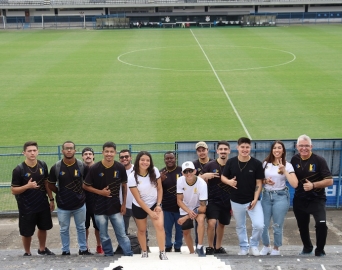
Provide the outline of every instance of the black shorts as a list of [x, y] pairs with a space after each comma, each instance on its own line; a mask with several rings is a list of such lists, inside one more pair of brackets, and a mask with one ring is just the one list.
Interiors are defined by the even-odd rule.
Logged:
[[230, 224], [231, 216], [231, 208], [229, 207], [223, 207], [217, 204], [213, 203], [208, 203], [206, 210], [206, 214], [207, 220], [212, 219], [218, 220], [222, 225], [228, 225]]
[[[194, 228], [194, 224], [192, 219], [188, 218], [181, 226], [182, 230], [188, 230]], [[182, 215], [179, 217], [183, 217], [186, 215]]]
[[19, 227], [20, 235], [26, 237], [30, 237], [34, 234], [36, 225], [39, 230], [49, 230], [53, 227], [50, 209], [51, 208], [47, 208], [47, 209], [37, 213], [23, 215], [19, 213]]
[[[134, 204], [132, 204], [132, 213], [134, 218], [139, 219], [143, 219], [147, 218], [148, 214], [140, 207], [139, 207]], [[150, 209], [153, 211], [156, 206], [156, 204], [154, 204]]]
[[88, 229], [89, 229], [90, 225], [90, 219], [91, 219], [93, 224], [93, 228], [96, 230], [99, 230], [96, 224], [96, 223], [95, 219], [94, 214], [92, 214], [87, 211], [86, 210], [86, 215], [85, 228]]

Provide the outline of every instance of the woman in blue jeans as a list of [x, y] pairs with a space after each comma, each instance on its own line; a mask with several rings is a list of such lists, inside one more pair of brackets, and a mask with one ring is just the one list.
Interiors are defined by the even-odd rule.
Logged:
[[[298, 180], [294, 172], [293, 166], [288, 162], [286, 160], [286, 150], [284, 144], [280, 141], [276, 141], [272, 144], [269, 155], [264, 160], [263, 165], [265, 174], [264, 187], [262, 194], [262, 198], [261, 202], [264, 215], [264, 223], [265, 225], [262, 236], [263, 247], [259, 255], [280, 255], [279, 247], [282, 246], [283, 228], [284, 221], [290, 205], [290, 197], [286, 181], [287, 180], [293, 188], [296, 188], [298, 184]], [[270, 244], [269, 229], [271, 218], [273, 222], [274, 240], [274, 246], [271, 250]]]

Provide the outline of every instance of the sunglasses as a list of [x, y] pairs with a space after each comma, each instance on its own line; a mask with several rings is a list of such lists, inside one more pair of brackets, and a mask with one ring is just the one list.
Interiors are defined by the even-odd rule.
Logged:
[[131, 156], [127, 155], [124, 155], [126, 156], [121, 156], [118, 158], [123, 159], [127, 159]]
[[189, 170], [184, 170], [183, 173], [185, 174], [192, 173], [195, 171], [192, 169], [187, 169]]

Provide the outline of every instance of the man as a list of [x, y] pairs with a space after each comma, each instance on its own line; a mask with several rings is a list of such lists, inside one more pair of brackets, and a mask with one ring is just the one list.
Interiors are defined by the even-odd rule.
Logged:
[[[86, 240], [88, 249], [89, 249], [88, 238], [89, 238], [89, 234], [90, 220], [92, 220], [94, 231], [95, 236], [97, 244], [96, 253], [100, 254], [104, 254], [102, 248], [100, 239], [99, 230], [96, 224], [96, 223], [93, 211], [93, 194], [89, 192], [85, 191], [86, 197], [86, 220], [85, 224], [86, 232]], [[94, 155], [94, 151], [93, 149], [89, 147], [85, 147], [82, 151], [82, 158], [84, 163], [89, 167], [91, 167], [94, 163], [95, 158]]]
[[[89, 171], [83, 184], [83, 188], [88, 191], [94, 193], [94, 209], [95, 219], [99, 229], [102, 246], [105, 256], [113, 256], [114, 252], [111, 240], [108, 233], [108, 221], [110, 221], [112, 225], [118, 242], [122, 249], [125, 256], [133, 256], [130, 241], [125, 232], [123, 216], [126, 210], [127, 182], [127, 174], [124, 166], [118, 162], [114, 161], [116, 153], [116, 145], [112, 142], [106, 142], [103, 146], [103, 159], [91, 166]], [[120, 187], [122, 187], [122, 205], [120, 202]]]
[[326, 256], [324, 249], [326, 242], [328, 228], [326, 224], [326, 212], [325, 205], [326, 199], [325, 188], [329, 186], [333, 185], [333, 179], [330, 171], [324, 158], [313, 153], [312, 150], [312, 143], [310, 137], [306, 135], [302, 135], [298, 137], [296, 146], [299, 153], [292, 157], [291, 161], [298, 179], [298, 186], [295, 192], [293, 202], [293, 208], [303, 245], [303, 249], [300, 255], [312, 255], [313, 247], [310, 237], [309, 229], [310, 215], [313, 215], [315, 220], [316, 236], [316, 243], [315, 256]]
[[191, 161], [187, 161], [182, 164], [182, 170], [183, 176], [178, 179], [177, 184], [177, 203], [180, 208], [180, 212], [181, 218], [177, 221], [182, 227], [184, 239], [189, 249], [191, 255], [194, 253], [194, 249], [191, 234], [191, 230], [193, 227], [193, 220], [195, 219], [199, 225], [197, 227], [198, 243], [196, 246], [196, 252], [200, 258], [206, 256], [203, 250], [203, 243], [205, 227], [205, 220], [206, 204], [208, 197], [207, 186], [204, 180], [196, 175], [195, 165]]
[[[215, 253], [226, 253], [225, 249], [222, 246], [222, 240], [223, 238], [225, 225], [229, 225], [231, 217], [231, 208], [229, 191], [231, 187], [221, 182], [221, 175], [230, 153], [230, 144], [226, 141], [218, 141], [216, 152], [218, 154], [218, 158], [209, 162], [203, 167], [203, 174], [210, 173], [208, 172], [218, 174], [218, 177], [210, 178], [206, 181], [208, 186], [208, 203], [206, 211], [206, 215], [208, 224], [207, 231], [209, 247], [206, 248], [206, 255], [212, 255]], [[217, 224], [216, 235], [216, 246], [214, 246], [214, 240], [216, 223]]]
[[32, 236], [35, 231], [36, 225], [38, 229], [37, 233], [39, 246], [38, 255], [56, 255], [46, 247], [47, 230], [50, 230], [53, 226], [51, 216], [51, 212], [55, 209], [54, 200], [51, 190], [47, 186], [48, 172], [47, 163], [37, 160], [38, 153], [38, 142], [30, 141], [24, 144], [23, 149], [23, 154], [25, 157], [25, 161], [17, 166], [13, 171], [12, 175], [11, 192], [16, 197], [19, 213], [19, 229], [23, 245], [25, 251], [24, 256], [31, 256], [31, 249], [30, 251]]
[[[260, 256], [258, 246], [263, 232], [264, 222], [263, 212], [259, 196], [262, 189], [262, 182], [264, 179], [264, 170], [260, 161], [250, 156], [251, 146], [251, 139], [242, 136], [237, 143], [238, 156], [228, 160], [221, 176], [221, 181], [226, 184], [232, 187], [230, 191], [231, 206], [236, 223], [236, 231], [239, 239], [240, 251], [237, 255], [247, 255], [249, 250], [249, 254], [255, 256]], [[247, 212], [252, 222], [252, 235], [250, 238], [250, 249], [248, 242], [246, 226], [246, 212]]]
[[[125, 167], [127, 178], [133, 170], [133, 164], [131, 163], [132, 159], [130, 150], [126, 149], [124, 149], [119, 152], [119, 157], [120, 163]], [[129, 188], [127, 189], [126, 206], [126, 212], [123, 217], [124, 218], [125, 230], [126, 235], [129, 235], [128, 230], [129, 226], [129, 222], [132, 215], [132, 208], [133, 196]], [[122, 193], [120, 193], [120, 194], [122, 198]]]
[[[178, 178], [182, 176], [182, 168], [176, 165], [176, 158], [174, 152], [169, 151], [164, 154], [164, 163], [167, 166], [161, 169], [161, 178], [163, 190], [163, 195], [162, 204], [164, 215], [165, 243], [165, 252], [171, 252], [173, 246], [175, 252], [181, 252], [182, 241], [183, 235], [181, 226], [178, 224], [178, 220], [180, 217], [179, 207], [177, 203], [177, 182]], [[172, 232], [175, 225], [175, 243], [172, 242]]]
[[202, 141], [201, 141], [197, 143], [195, 147], [198, 158], [197, 160], [193, 161], [193, 163], [196, 169], [196, 175], [200, 175], [202, 179], [207, 180], [218, 176], [218, 174], [216, 173], [208, 173], [204, 174], [203, 169], [205, 165], [206, 164], [210, 161], [212, 161], [212, 159], [208, 157], [209, 152], [208, 147], [206, 143]]
[[63, 159], [59, 161], [50, 169], [49, 188], [56, 193], [57, 208], [57, 212], [60, 228], [60, 233], [62, 245], [62, 255], [70, 255], [70, 241], [69, 230], [71, 217], [73, 214], [77, 232], [77, 237], [79, 248], [79, 255], [94, 255], [88, 251], [86, 240], [85, 222], [86, 218], [85, 193], [82, 187], [83, 176], [87, 172], [83, 172], [88, 168], [84, 166], [83, 162], [75, 158], [76, 149], [75, 148], [75, 144], [71, 141], [65, 141], [62, 146]]

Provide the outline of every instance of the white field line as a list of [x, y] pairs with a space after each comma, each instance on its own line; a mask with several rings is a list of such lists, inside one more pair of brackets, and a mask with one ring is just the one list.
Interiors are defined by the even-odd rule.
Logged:
[[251, 140], [252, 138], [245, 125], [238, 112], [235, 107], [226, 90], [212, 64], [211, 63], [210, 59], [207, 56], [201, 45], [194, 34], [192, 30], [190, 29], [191, 32], [193, 36], [208, 62], [212, 70], [220, 85], [230, 104], [242, 126], [248, 138], [249, 137]]
[[326, 270], [326, 269], [322, 263], [321, 266], [322, 270]]

